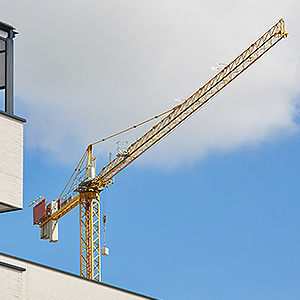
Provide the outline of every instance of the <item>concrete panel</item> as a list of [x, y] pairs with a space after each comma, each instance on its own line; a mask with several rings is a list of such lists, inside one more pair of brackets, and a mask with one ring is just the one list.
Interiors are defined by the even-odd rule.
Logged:
[[23, 122], [13, 117], [0, 113], [0, 212], [14, 210], [23, 208]]

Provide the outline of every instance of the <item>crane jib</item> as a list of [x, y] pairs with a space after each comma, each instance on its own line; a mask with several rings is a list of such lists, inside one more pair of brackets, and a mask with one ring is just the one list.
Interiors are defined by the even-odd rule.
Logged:
[[188, 118], [229, 83], [244, 71], [279, 41], [288, 35], [285, 31], [283, 18], [281, 20], [262, 36], [240, 55], [225, 67], [216, 75], [183, 103], [175, 108], [172, 112], [147, 132], [127, 149], [129, 154], [127, 157], [117, 157], [101, 170], [92, 184], [96, 187], [102, 187], [118, 173], [143, 153], [168, 134], [180, 124]]

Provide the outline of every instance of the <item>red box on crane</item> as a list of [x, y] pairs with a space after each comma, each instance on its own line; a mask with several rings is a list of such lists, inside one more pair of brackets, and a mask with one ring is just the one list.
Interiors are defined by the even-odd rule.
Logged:
[[46, 216], [46, 200], [44, 197], [38, 204], [33, 207], [33, 221], [34, 225], [38, 224], [38, 223], [42, 218]]

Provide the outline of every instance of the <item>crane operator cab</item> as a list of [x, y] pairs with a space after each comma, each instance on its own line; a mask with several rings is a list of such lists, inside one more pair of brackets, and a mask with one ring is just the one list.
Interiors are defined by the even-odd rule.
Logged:
[[76, 192], [80, 192], [84, 190], [90, 186], [92, 182], [95, 177], [95, 167], [96, 166], [92, 165], [88, 167], [87, 166], [86, 174], [85, 178], [79, 183], [77, 187], [74, 191]]

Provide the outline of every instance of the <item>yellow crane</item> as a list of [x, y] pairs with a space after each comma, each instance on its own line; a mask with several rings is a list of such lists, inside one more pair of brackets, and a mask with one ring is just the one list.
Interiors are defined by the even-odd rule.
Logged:
[[[284, 20], [282, 18], [273, 26], [231, 62], [218, 70], [219, 72], [198, 90], [182, 103], [161, 114], [123, 131], [119, 134], [159, 117], [165, 116], [153, 127], [128, 147], [120, 148], [117, 156], [101, 169], [99, 173], [95, 174], [96, 164], [96, 159], [93, 155], [93, 146], [117, 134], [89, 145], [60, 196], [55, 200], [47, 204], [45, 198], [41, 196], [33, 202], [34, 223], [41, 227], [41, 238], [48, 239], [52, 242], [58, 241], [57, 226], [58, 220], [78, 205], [80, 206], [80, 275], [93, 280], [101, 281], [101, 255], [108, 255], [108, 248], [100, 246], [100, 193], [104, 188], [113, 183], [113, 177], [159, 141], [171, 132], [179, 125], [190, 117], [220, 91], [282, 39], [287, 37]], [[103, 222], [105, 226], [106, 217], [104, 215]]]

